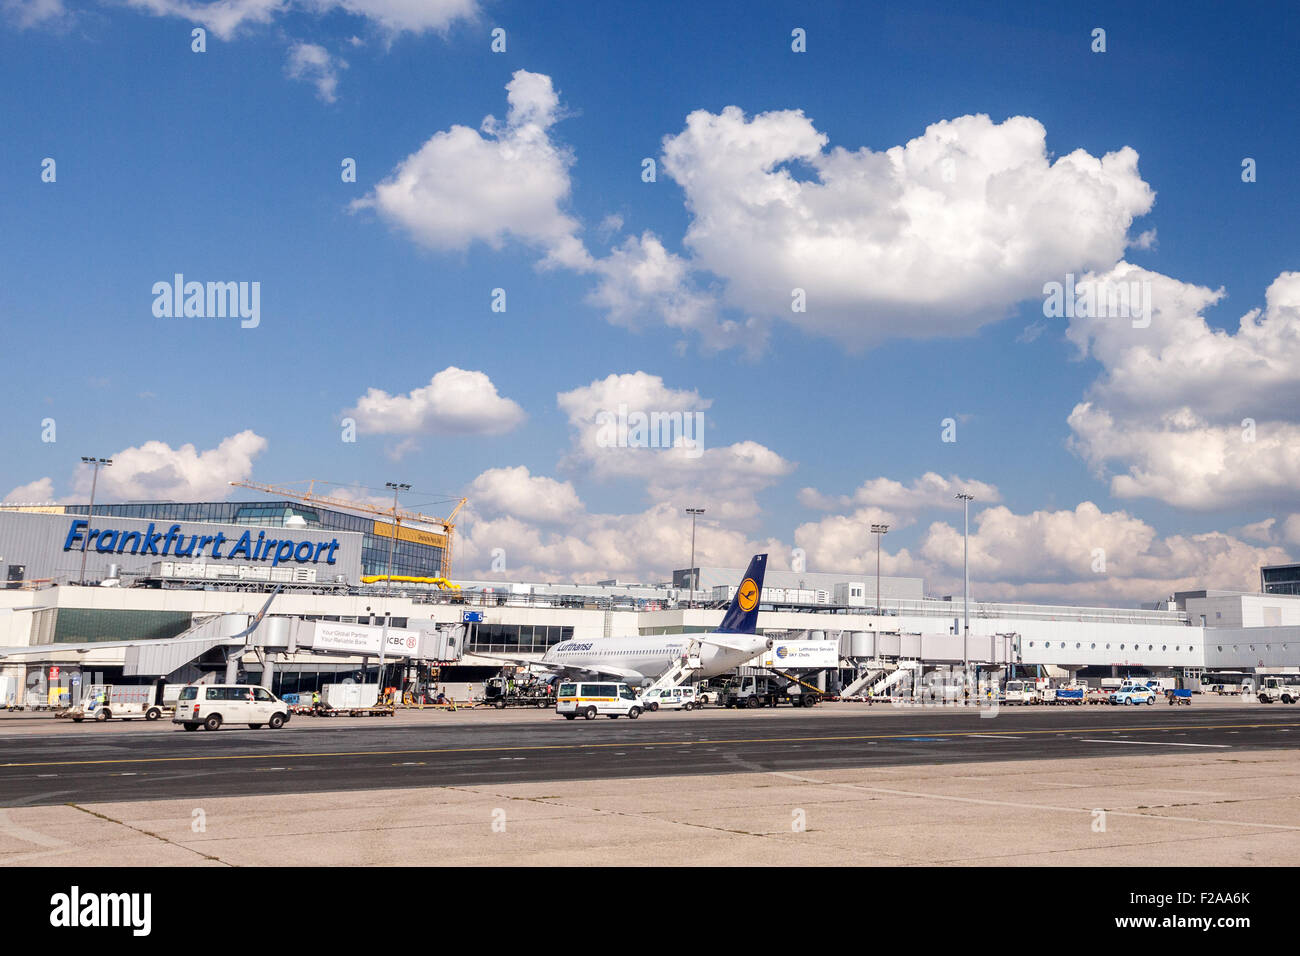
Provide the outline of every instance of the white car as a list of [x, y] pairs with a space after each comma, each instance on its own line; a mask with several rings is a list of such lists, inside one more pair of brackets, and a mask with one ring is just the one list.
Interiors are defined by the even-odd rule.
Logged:
[[266, 726], [279, 730], [289, 719], [289, 708], [285, 703], [265, 688], [252, 685], [188, 685], [181, 689], [172, 722], [181, 724], [186, 731], [197, 730], [200, 725], [209, 730], [217, 730], [225, 723], [244, 723], [254, 730]]
[[697, 698], [696, 688], [691, 686], [679, 686], [649, 691], [643, 696], [642, 701], [644, 709], [652, 712], [661, 709], [667, 710], [680, 709], [686, 711], [690, 711], [703, 705]]
[[1109, 699], [1110, 703], [1119, 705], [1154, 704], [1158, 693], [1152, 688], [1144, 685], [1127, 684], [1110, 694]]
[[601, 715], [616, 718], [623, 716], [636, 720], [644, 710], [640, 700], [626, 683], [608, 682], [562, 681], [557, 690], [555, 711], [571, 721], [580, 715], [589, 720]]

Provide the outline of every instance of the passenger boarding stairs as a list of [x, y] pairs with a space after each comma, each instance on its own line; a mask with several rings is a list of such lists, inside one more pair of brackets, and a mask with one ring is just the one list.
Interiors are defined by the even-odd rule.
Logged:
[[851, 697], [863, 692], [867, 686], [879, 680], [891, 672], [889, 668], [874, 666], [868, 666], [861, 675], [840, 691], [840, 697]]
[[899, 663], [896, 669], [877, 680], [868, 687], [867, 694], [873, 696], [881, 695], [914, 673], [918, 676], [922, 665], [919, 661], [907, 661]]
[[246, 625], [249, 616], [244, 614], [220, 614], [200, 619], [188, 629], [175, 637], [150, 644], [137, 644], [126, 648], [123, 669], [124, 676], [166, 676], [195, 661], [210, 649], [231, 640], [231, 635]]
[[675, 660], [648, 685], [642, 688], [640, 692], [643, 696], [650, 692], [675, 687], [687, 682], [703, 668], [698, 642], [692, 641], [689, 645], [685, 654]]

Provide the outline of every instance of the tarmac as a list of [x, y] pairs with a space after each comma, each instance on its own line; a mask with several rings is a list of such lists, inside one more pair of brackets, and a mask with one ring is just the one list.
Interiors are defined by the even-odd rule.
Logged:
[[0, 728], [0, 865], [320, 866], [343, 865], [990, 865], [1291, 865], [1300, 849], [1300, 756], [1289, 742], [1300, 730], [1300, 710], [1204, 696], [1191, 707], [1003, 708], [993, 720], [963, 709], [826, 704], [815, 709], [646, 715], [639, 721], [568, 722], [542, 711], [411, 712], [384, 719], [295, 719], [282, 731], [225, 730], [192, 734], [145, 722], [73, 725], [61, 720], [3, 720]]
[[303, 793], [285, 795], [16, 807], [0, 811], [0, 865], [293, 866], [382, 865], [632, 865], [1109, 866], [1290, 865], [1300, 850], [1300, 754], [1286, 750], [1240, 754], [1212, 752], [789, 772], [750, 772], [691, 776]]
[[[485, 705], [461, 706], [454, 710], [437, 706], [398, 708], [392, 717], [294, 716], [284, 730], [297, 732], [309, 728], [372, 728], [382, 721], [387, 726], [447, 726], [555, 722], [559, 719], [552, 708], [514, 707], [499, 710]], [[893, 703], [887, 698], [872, 703], [849, 701], [827, 701], [810, 710], [785, 706], [774, 709], [727, 709], [711, 705], [689, 715], [691, 719], [723, 720], [762, 717], [773, 719], [815, 714], [827, 718], [847, 718], [921, 712], [990, 711], [1002, 715], [1077, 710], [1096, 713], [1126, 710], [1108, 705], [1047, 705], [956, 708], [931, 704]], [[37, 733], [78, 734], [133, 732], [172, 732], [175, 728], [168, 717], [154, 722], [139, 719], [76, 723], [47, 711], [0, 711], [0, 737]], [[1189, 709], [1259, 708], [1265, 711], [1287, 709], [1287, 704], [1261, 705], [1255, 698], [1236, 695], [1196, 694]], [[1134, 707], [1138, 712], [1174, 710], [1187, 711], [1189, 706], [1170, 707], [1162, 700], [1154, 706]], [[668, 716], [689, 716], [678, 712], [661, 711], [656, 715], [645, 715], [646, 719], [662, 719]], [[1294, 706], [1295, 712], [1300, 715], [1300, 706]]]

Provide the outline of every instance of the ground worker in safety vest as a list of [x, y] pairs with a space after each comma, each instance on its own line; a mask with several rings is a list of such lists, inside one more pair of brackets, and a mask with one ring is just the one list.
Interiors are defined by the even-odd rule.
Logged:
[[319, 710], [320, 704], [320, 695], [318, 691], [314, 691], [312, 695], [312, 704], [313, 710]]

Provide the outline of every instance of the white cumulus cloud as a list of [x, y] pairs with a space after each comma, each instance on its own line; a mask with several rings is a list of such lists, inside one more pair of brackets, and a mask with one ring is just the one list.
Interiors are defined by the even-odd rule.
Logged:
[[25, 29], [42, 26], [55, 26], [67, 22], [71, 15], [63, 0], [2, 0], [0, 6], [7, 18], [20, 29]]
[[1122, 262], [1099, 278], [1104, 282], [1147, 284], [1151, 302], [1150, 324], [1096, 315], [1072, 317], [1066, 335], [1102, 365], [1102, 373], [1070, 415], [1071, 446], [1101, 477], [1109, 477], [1111, 494], [1124, 498], [1151, 497], [1188, 509], [1212, 509], [1276, 503], [1300, 504], [1300, 272], [1282, 273], [1267, 289], [1264, 306], [1245, 313], [1234, 332], [1211, 328], [1203, 314], [1224, 297], [1224, 292], [1190, 284]]
[[[664, 140], [663, 167], [683, 188], [691, 221], [684, 239], [692, 272], [721, 278], [726, 304], [747, 316], [785, 319], [808, 331], [860, 348], [890, 337], [961, 335], [1002, 317], [1013, 304], [1037, 294], [1045, 278], [1081, 269], [1110, 267], [1124, 253], [1132, 220], [1150, 210], [1155, 196], [1137, 172], [1137, 153], [1128, 146], [1098, 158], [1080, 149], [1053, 160], [1047, 151], [1045, 127], [1032, 117], [1016, 116], [997, 124], [981, 113], [935, 123], [916, 139], [881, 152], [828, 147], [828, 140], [800, 110], [773, 111], [749, 118], [734, 105], [717, 114], [698, 110], [687, 117], [685, 130]], [[805, 290], [808, 311], [792, 313], [792, 291]]]
[[[673, 504], [656, 503], [640, 513], [602, 514], [580, 510], [566, 521], [545, 527], [531, 520], [472, 502], [458, 522], [457, 575], [514, 581], [592, 582], [612, 577], [646, 583], [667, 582], [672, 570], [689, 564], [691, 527], [688, 519]], [[704, 517], [697, 525], [696, 558], [702, 565], [743, 566], [754, 553], [769, 552], [778, 561], [789, 552], [778, 540], [756, 540]], [[493, 569], [494, 560], [504, 561], [504, 570]]]
[[[1180, 590], [1207, 587], [1257, 591], [1260, 565], [1287, 562], [1287, 553], [1279, 547], [1258, 548], [1222, 532], [1164, 535], [1139, 518], [1122, 511], [1104, 512], [1092, 502], [1082, 502], [1076, 508], [1018, 514], [1001, 505], [973, 513], [970, 546], [971, 579], [980, 599], [1069, 601], [1106, 604], [1154, 601]], [[963, 538], [961, 527], [935, 521], [929, 529], [918, 552], [933, 568], [932, 583], [960, 593]]]
[[[679, 507], [701, 507], [718, 520], [752, 522], [760, 512], [756, 495], [793, 471], [795, 464], [758, 442], [746, 440], [715, 448], [709, 447], [707, 411], [713, 403], [694, 390], [673, 389], [659, 376], [639, 371], [612, 375], [556, 396], [559, 407], [568, 417], [573, 434], [572, 450], [563, 465], [600, 480], [627, 478], [643, 481], [650, 501], [671, 503]], [[638, 444], [632, 415], [643, 415], [651, 424]], [[619, 417], [627, 419], [626, 442], [620, 432]]]
[[589, 268], [591, 259], [577, 236], [579, 224], [562, 209], [570, 191], [569, 168], [574, 159], [568, 150], [551, 140], [549, 131], [559, 117], [559, 99], [548, 76], [518, 70], [507, 85], [508, 112], [504, 122], [490, 116], [483, 120], [481, 131], [458, 125], [436, 133], [364, 198], [353, 202], [353, 209], [372, 209], [384, 220], [407, 231], [418, 243], [436, 250], [462, 249], [479, 240], [497, 249], [510, 237], [543, 249], [547, 261], [579, 269]]
[[476, 17], [478, 10], [477, 0], [210, 0], [126, 0], [130, 6], [153, 15], [174, 17], [200, 24], [221, 38], [228, 39], [246, 24], [265, 24], [293, 12], [311, 12], [322, 16], [342, 12], [366, 19], [388, 35], [403, 33], [445, 32], [455, 21]]
[[815, 521], [799, 525], [794, 531], [794, 544], [804, 550], [810, 570], [841, 571], [860, 574], [875, 574], [878, 548], [881, 575], [927, 577], [929, 568], [906, 548], [888, 550], [888, 533], [880, 542], [870, 528], [874, 524], [886, 524], [895, 532], [916, 522], [915, 517], [872, 506], [863, 506], [845, 514], [832, 514]]
[[533, 476], [525, 466], [492, 468], [480, 474], [471, 484], [467, 493], [478, 512], [488, 512], [544, 523], [570, 522], [582, 517], [584, 506], [571, 483], [563, 482], [544, 476]]
[[197, 0], [127, 0], [128, 5], [156, 16], [176, 17], [201, 25], [223, 39], [229, 39], [245, 24], [269, 24], [276, 16], [287, 12], [291, 6], [289, 0], [214, 0], [208, 3]]
[[340, 70], [347, 68], [347, 62], [331, 54], [323, 46], [298, 41], [290, 48], [286, 65], [286, 73], [290, 78], [304, 81], [313, 84], [316, 88], [318, 97], [324, 102], [331, 103], [337, 101], [337, 89]]
[[649, 231], [638, 236], [628, 237], [606, 256], [593, 261], [592, 269], [598, 282], [587, 298], [587, 302], [603, 310], [607, 320], [613, 324], [633, 329], [642, 329], [661, 322], [684, 333], [695, 333], [706, 350], [711, 352], [738, 346], [751, 355], [761, 353], [769, 336], [766, 326], [753, 318], [741, 320], [721, 316], [722, 305], [711, 291], [696, 287], [691, 277], [691, 266], [688, 260], [667, 250], [659, 238]]
[[959, 492], [973, 494], [979, 502], [986, 504], [1001, 501], [1001, 496], [996, 486], [986, 483], [953, 475], [946, 478], [934, 472], [928, 472], [907, 484], [883, 477], [867, 480], [851, 495], [830, 496], [811, 488], [800, 489], [799, 503], [817, 510], [830, 510], [847, 507], [853, 504], [905, 511], [934, 508], [960, 510], [962, 503], [953, 497]]
[[50, 503], [55, 501], [55, 494], [52, 479], [45, 477], [17, 487], [12, 490], [2, 498], [4, 503], [20, 503], [29, 504]]
[[462, 370], [453, 366], [436, 373], [428, 384], [403, 395], [395, 395], [373, 386], [344, 415], [355, 419], [360, 433], [414, 436], [420, 434], [496, 435], [508, 432], [523, 422], [527, 415], [517, 403], [500, 395], [490, 378], [481, 371]]
[[[221, 440], [216, 448], [201, 451], [189, 442], [175, 449], [164, 442], [155, 440], [121, 450], [110, 456], [114, 464], [100, 469], [97, 488], [98, 501], [205, 501], [225, 499], [231, 490], [228, 482], [247, 479], [252, 474], [253, 460], [267, 448], [267, 440], [249, 429]], [[78, 465], [73, 481], [74, 490], [79, 499], [87, 498], [91, 489], [92, 471], [90, 465]]]

